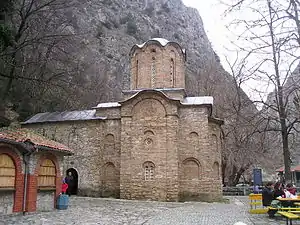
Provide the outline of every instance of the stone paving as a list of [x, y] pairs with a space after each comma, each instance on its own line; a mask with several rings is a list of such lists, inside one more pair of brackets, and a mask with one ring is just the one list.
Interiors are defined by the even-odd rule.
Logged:
[[215, 225], [219, 224], [224, 225], [232, 225], [238, 221], [243, 222], [248, 225], [276, 225], [285, 224], [285, 221], [279, 217], [276, 219], [270, 219], [265, 215], [250, 215], [247, 211], [248, 207], [247, 197], [228, 197], [231, 203], [205, 203], [195, 202], [177, 203], [163, 202], [135, 201], [112, 199], [80, 197], [72, 197], [70, 199], [70, 205], [68, 210], [58, 210], [50, 212], [41, 212], [29, 214], [25, 216], [17, 215], [0, 216], [0, 225], [63, 225], [67, 224], [74, 225], [161, 225], [192, 225], [196, 224]]

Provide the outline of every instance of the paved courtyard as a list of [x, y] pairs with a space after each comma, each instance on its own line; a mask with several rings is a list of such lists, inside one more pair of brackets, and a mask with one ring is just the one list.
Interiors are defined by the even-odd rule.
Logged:
[[67, 224], [78, 225], [133, 225], [190, 225], [198, 224], [209, 225], [232, 225], [236, 222], [240, 221], [250, 225], [274, 225], [285, 224], [285, 221], [280, 218], [274, 219], [270, 219], [265, 215], [250, 215], [247, 211], [248, 207], [247, 197], [224, 197], [230, 199], [230, 203], [209, 203], [191, 202], [181, 203], [137, 201], [133, 201], [113, 199], [78, 197], [70, 197], [70, 205], [68, 210], [55, 211], [51, 212], [42, 212], [30, 214], [25, 216], [19, 215], [0, 216], [0, 225], [10, 225], [14, 224], [27, 225], [63, 225]]

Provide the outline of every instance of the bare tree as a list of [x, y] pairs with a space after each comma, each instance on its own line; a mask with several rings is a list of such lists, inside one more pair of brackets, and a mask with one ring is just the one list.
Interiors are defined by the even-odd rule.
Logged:
[[242, 89], [242, 85], [249, 79], [243, 72], [245, 64], [238, 61], [238, 54], [236, 59], [232, 64], [226, 57], [232, 76], [232, 83], [231, 94], [226, 97], [227, 104], [222, 107], [223, 115], [226, 124], [223, 128], [224, 148], [222, 158], [223, 180], [226, 177], [230, 186], [235, 186], [248, 170], [260, 161], [260, 158], [263, 157], [266, 151], [264, 144], [264, 136], [258, 134], [257, 131], [260, 127], [259, 116], [259, 112]]
[[46, 110], [60, 110], [66, 108], [80, 107], [77, 97], [79, 95], [82, 88], [86, 88], [85, 84], [89, 83], [83, 72], [89, 65], [77, 57], [76, 51], [78, 48], [75, 44], [75, 38], [81, 34], [75, 34], [71, 25], [71, 18], [64, 16], [65, 9], [79, 5], [73, 1], [55, 0], [15, 0], [10, 2], [10, 6], [7, 12], [3, 13], [5, 18], [0, 26], [5, 32], [1, 39], [0, 58], [0, 93], [2, 108], [13, 101], [13, 109], [21, 113], [21, 120], [34, 113]]
[[[233, 24], [244, 27], [244, 30], [237, 36], [244, 41], [240, 44], [236, 44], [236, 47], [244, 52], [247, 64], [244, 69], [243, 73], [251, 76], [256, 85], [259, 81], [260, 88], [254, 87], [252, 88], [260, 98], [254, 102], [259, 103], [263, 108], [261, 114], [264, 119], [264, 126], [263, 132], [276, 132], [280, 133], [285, 170], [285, 177], [287, 182], [291, 182], [291, 161], [289, 136], [297, 123], [299, 123], [299, 118], [294, 113], [293, 100], [297, 91], [297, 87], [293, 85], [287, 85], [287, 82], [295, 67], [299, 62], [299, 57], [296, 52], [299, 48], [298, 9], [298, 1], [293, 1], [261, 0], [257, 1], [247, 0], [241, 0], [230, 6], [229, 12], [236, 10], [240, 12], [246, 8], [252, 12], [252, 18], [240, 18], [235, 20]], [[266, 92], [262, 91], [262, 88], [269, 91], [272, 87], [273, 91], [266, 100]]]

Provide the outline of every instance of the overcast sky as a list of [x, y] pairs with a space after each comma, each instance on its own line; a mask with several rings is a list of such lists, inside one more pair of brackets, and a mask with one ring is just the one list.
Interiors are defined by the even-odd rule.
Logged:
[[[236, 53], [228, 51], [228, 48], [232, 49], [236, 48], [230, 43], [230, 39], [232, 41], [237, 37], [225, 27], [235, 18], [229, 16], [225, 17], [224, 12], [227, 8], [227, 6], [220, 3], [220, 0], [182, 0], [186, 6], [192, 7], [197, 9], [203, 21], [205, 30], [208, 37], [212, 44], [213, 49], [216, 51], [220, 58], [223, 66], [229, 72], [229, 67], [225, 59], [225, 55], [232, 63], [236, 58]], [[251, 99], [255, 99], [255, 95], [252, 90], [251, 87], [253, 84], [249, 82], [242, 86], [243, 89], [248, 95]]]
[[[230, 19], [224, 20], [223, 14], [226, 9], [225, 5], [220, 4], [220, 0], [183, 0], [184, 4], [197, 9], [203, 21], [205, 30], [208, 37], [212, 44], [214, 49], [218, 54], [221, 58], [228, 53], [224, 48], [224, 46], [228, 46], [229, 42], [230, 34], [226, 27], [226, 23], [228, 23]], [[223, 64], [225, 67], [224, 63]]]

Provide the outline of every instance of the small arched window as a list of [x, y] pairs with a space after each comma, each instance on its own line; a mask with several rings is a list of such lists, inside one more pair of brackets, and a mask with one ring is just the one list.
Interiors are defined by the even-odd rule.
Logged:
[[15, 165], [11, 157], [5, 154], [0, 154], [0, 188], [14, 188], [15, 186], [15, 176], [16, 172]]
[[170, 79], [172, 87], [176, 86], [175, 85], [175, 63], [173, 58], [171, 58], [170, 61]]
[[40, 167], [38, 178], [38, 187], [55, 187], [56, 181], [56, 170], [55, 165], [52, 160], [47, 159], [43, 161]]
[[154, 172], [155, 166], [153, 162], [148, 162], [150, 161], [146, 162], [143, 164], [144, 172], [144, 177], [145, 181], [149, 181], [154, 180]]
[[139, 66], [139, 62], [140, 61], [136, 60], [136, 68], [135, 81], [135, 88], [139, 87], [138, 86], [138, 78]]

